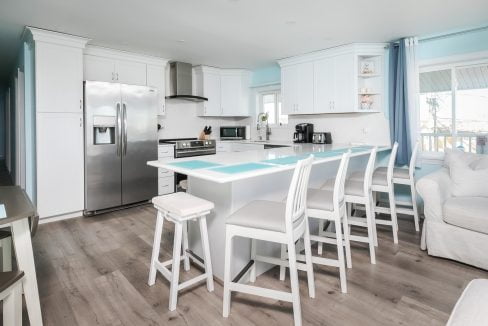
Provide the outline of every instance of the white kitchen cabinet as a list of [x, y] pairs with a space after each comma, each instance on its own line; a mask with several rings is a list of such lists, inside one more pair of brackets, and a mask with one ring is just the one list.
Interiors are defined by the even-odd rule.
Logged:
[[357, 107], [355, 106], [357, 95], [356, 91], [357, 87], [355, 82], [357, 79], [355, 75], [355, 62], [353, 52], [348, 54], [340, 55], [334, 57], [334, 94], [332, 111], [336, 113], [353, 112], [357, 110]]
[[165, 70], [164, 66], [151, 65], [147, 64], [147, 85], [157, 88], [158, 92], [158, 115], [165, 115]]
[[[375, 44], [352, 44], [285, 59], [279, 61], [282, 74], [282, 85], [283, 113], [288, 114], [357, 113], [364, 113], [379, 112], [384, 110], [382, 99], [382, 94], [385, 88], [383, 70], [385, 50], [385, 44], [379, 43]], [[367, 95], [372, 103], [369, 109], [361, 108], [360, 100]], [[375, 71], [372, 73], [361, 73], [361, 63], [366, 63]]]
[[95, 81], [112, 82], [116, 81], [115, 70], [115, 61], [108, 58], [90, 55], [84, 55], [84, 80]]
[[[158, 168], [158, 195], [162, 195], [172, 193], [175, 191], [175, 181], [174, 172], [163, 168]], [[166, 162], [174, 160], [174, 145], [166, 145], [158, 145], [158, 161]]]
[[313, 113], [314, 99], [314, 66], [312, 61], [284, 67], [282, 70], [283, 114], [308, 114]]
[[221, 115], [226, 116], [230, 116], [235, 115], [240, 112], [239, 108], [241, 99], [241, 76], [234, 74], [221, 74], [220, 78], [221, 88]]
[[354, 105], [356, 96], [354, 93], [354, 58], [353, 54], [347, 54], [321, 59], [314, 62], [314, 113], [337, 113], [352, 112], [356, 109]]
[[208, 101], [200, 102], [199, 109], [199, 116], [219, 116], [222, 114], [221, 103], [221, 80], [219, 72], [206, 72], [201, 74], [201, 93], [196, 94], [208, 98]]
[[82, 211], [84, 207], [84, 152], [83, 113], [36, 113], [36, 143], [37, 185], [37, 208], [40, 218]]
[[102, 56], [86, 55], [85, 53], [84, 60], [84, 79], [87, 80], [96, 81], [115, 82], [133, 85], [146, 85], [146, 64], [140, 62], [125, 60], [119, 60]]
[[83, 112], [83, 53], [81, 47], [67, 46], [60, 44], [40, 42], [36, 42], [35, 49], [35, 67], [36, 89], [36, 112], [69, 112], [78, 113]]
[[249, 94], [250, 76], [248, 71], [237, 69], [222, 69], [210, 67], [199, 66], [194, 68], [194, 91], [196, 95], [203, 96], [209, 99], [199, 104], [197, 114], [199, 116], [250, 116]]
[[139, 85], [146, 86], [146, 64], [140, 62], [125, 60], [116, 60], [115, 63], [115, 74], [117, 82], [125, 84], [135, 85]]

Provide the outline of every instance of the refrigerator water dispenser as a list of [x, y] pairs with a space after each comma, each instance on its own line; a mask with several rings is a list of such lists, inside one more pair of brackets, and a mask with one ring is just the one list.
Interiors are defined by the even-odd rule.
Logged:
[[116, 122], [115, 117], [111, 116], [93, 116], [93, 137], [94, 145], [115, 144], [115, 128]]

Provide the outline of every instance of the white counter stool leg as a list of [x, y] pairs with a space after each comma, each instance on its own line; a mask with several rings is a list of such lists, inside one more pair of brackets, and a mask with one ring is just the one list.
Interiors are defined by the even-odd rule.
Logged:
[[3, 272], [12, 271], [12, 243], [11, 232], [7, 230], [0, 230], [0, 245], [2, 248], [2, 270]]
[[[203, 280], [207, 281], [207, 288], [210, 292], [214, 290], [213, 278], [208, 237], [206, 221], [206, 217], [214, 207], [214, 204], [210, 202], [183, 192], [179, 192], [169, 195], [154, 197], [152, 201], [155, 207], [158, 211], [148, 283], [151, 287], [155, 282], [157, 270], [170, 282], [169, 311], [176, 310], [178, 292], [183, 289]], [[187, 224], [189, 220], [198, 220], [199, 222], [203, 252], [203, 264], [197, 259], [190, 255], [188, 249], [188, 239]], [[174, 223], [175, 227], [172, 259], [165, 262], [160, 262], [159, 259], [161, 240], [164, 219]], [[179, 282], [179, 269], [181, 261], [184, 260], [184, 270], [190, 270], [190, 258], [195, 263], [199, 265], [205, 269], [205, 273], [182, 283]], [[171, 271], [166, 267], [171, 265]]]
[[395, 142], [391, 152], [388, 164], [386, 168], [386, 174], [384, 168], [377, 168], [373, 174], [372, 187], [372, 191], [376, 192], [387, 193], [389, 201], [389, 207], [380, 207], [375, 204], [373, 208], [375, 214], [380, 213], [388, 214], [391, 216], [391, 220], [383, 220], [375, 218], [376, 224], [391, 225], [393, 234], [394, 243], [398, 244], [398, 227], [395, 198], [394, 189], [393, 176], [394, 166], [398, 148], [398, 143]]
[[[347, 219], [346, 207], [344, 197], [344, 186], [350, 155], [350, 150], [347, 153], [343, 154], [336, 177], [333, 182], [332, 190], [308, 189], [307, 200], [307, 211], [309, 218], [315, 218], [321, 221], [330, 221], [334, 223], [335, 229], [335, 233], [327, 232], [320, 230], [318, 235], [311, 235], [310, 240], [318, 242], [319, 247], [324, 243], [333, 244], [337, 246], [338, 259], [331, 259], [318, 256], [312, 256], [312, 263], [320, 265], [338, 267], [340, 276], [341, 290], [343, 293], [347, 293], [346, 269], [346, 260], [348, 267], [352, 267], [351, 256], [349, 241], [349, 229]], [[297, 255], [299, 260], [303, 260], [303, 255]], [[286, 266], [282, 265], [280, 269], [285, 270]]]
[[[224, 277], [223, 308], [223, 316], [228, 317], [230, 312], [231, 296], [232, 291], [261, 296], [293, 303], [294, 325], [301, 325], [301, 312], [298, 277], [298, 270], [307, 271], [309, 292], [309, 296], [313, 298], [315, 294], [315, 290], [306, 204], [308, 182], [312, 165], [313, 157], [312, 156], [298, 162], [293, 175], [286, 203], [260, 200], [249, 203], [231, 215], [227, 220]], [[251, 253], [255, 265], [258, 261], [272, 264], [289, 266], [290, 272], [291, 292], [279, 291], [240, 283], [231, 279], [233, 240], [236, 236], [252, 239], [251, 244], [252, 248]], [[274, 242], [286, 245], [289, 257], [288, 261], [275, 257], [267, 257], [260, 255], [256, 252], [256, 240]], [[298, 262], [295, 250], [295, 242], [304, 237], [305, 254], [305, 264]], [[251, 270], [251, 281], [255, 280], [255, 266]]]
[[24, 278], [24, 273], [21, 271], [11, 271], [9, 272], [0, 272], [0, 300], [3, 301], [3, 326], [22, 326], [22, 282]]
[[417, 141], [414, 147], [408, 169], [406, 168], [394, 168], [393, 173], [393, 183], [396, 184], [408, 186], [410, 187], [411, 197], [411, 201], [397, 201], [396, 204], [400, 206], [406, 206], [404, 207], [397, 207], [397, 213], [408, 215], [412, 215], [414, 218], [415, 231], [419, 232], [419, 218], [417, 206], [415, 183], [415, 177], [414, 179], [416, 164], [416, 160], [418, 152], [419, 146], [419, 141]]

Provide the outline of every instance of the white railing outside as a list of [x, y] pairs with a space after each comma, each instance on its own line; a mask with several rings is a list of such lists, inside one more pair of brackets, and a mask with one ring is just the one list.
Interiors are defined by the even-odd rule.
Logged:
[[450, 148], [454, 147], [461, 148], [466, 152], [477, 153], [485, 153], [485, 148], [488, 142], [488, 133], [459, 133], [454, 136], [452, 134], [444, 133], [421, 133], [421, 139], [422, 151], [444, 152], [446, 148]]

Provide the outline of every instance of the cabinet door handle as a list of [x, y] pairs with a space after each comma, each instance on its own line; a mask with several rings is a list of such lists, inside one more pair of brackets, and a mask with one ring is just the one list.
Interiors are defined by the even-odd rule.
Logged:
[[81, 117], [80, 119], [80, 127], [82, 127], [83, 122]]
[[83, 103], [81, 98], [80, 100], [80, 110], [83, 110], [83, 106], [82, 103]]
[[113, 71], [112, 73], [112, 81], [116, 80], [115, 79], [115, 75]]
[[120, 74], [116, 73], [116, 78], [118, 82], [119, 79], [119, 75]]

